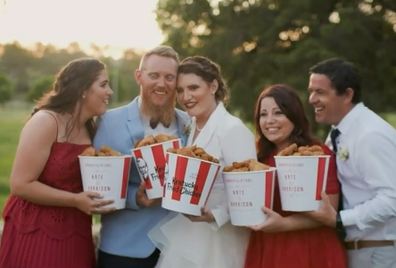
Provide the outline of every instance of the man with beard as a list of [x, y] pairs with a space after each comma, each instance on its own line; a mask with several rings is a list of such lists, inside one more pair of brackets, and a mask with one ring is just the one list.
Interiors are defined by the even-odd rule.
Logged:
[[[187, 139], [183, 131], [189, 120], [188, 114], [175, 108], [175, 90], [179, 61], [178, 54], [169, 46], [160, 46], [148, 52], [142, 57], [139, 68], [135, 73], [135, 78], [140, 87], [140, 95], [128, 105], [107, 111], [107, 113], [98, 119], [98, 130], [94, 142], [95, 148], [106, 145], [124, 154], [130, 154], [136, 141], [142, 139], [148, 135], [164, 134], [181, 137], [183, 146]], [[101, 218], [101, 228], [98, 261], [98, 268], [128, 267], [139, 268], [151, 268], [155, 266], [160, 254], [146, 234], [161, 220], [169, 213], [161, 207], [159, 200], [149, 200], [145, 192], [145, 183], [141, 182], [135, 162], [131, 166], [126, 205], [126, 209], [118, 210]]]

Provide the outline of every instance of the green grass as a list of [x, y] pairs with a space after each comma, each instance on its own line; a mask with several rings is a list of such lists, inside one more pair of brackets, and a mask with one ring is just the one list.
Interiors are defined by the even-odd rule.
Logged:
[[21, 129], [23, 128], [24, 122], [29, 115], [30, 111], [26, 106], [18, 107], [1, 107], [0, 110], [0, 212], [2, 212], [4, 204], [9, 194], [9, 177], [11, 170], [17, 146]]
[[[27, 105], [22, 103], [10, 104], [5, 107], [0, 107], [0, 214], [2, 211], [6, 200], [9, 194], [9, 178], [19, 138], [19, 135], [22, 128], [31, 111], [31, 105]], [[381, 116], [396, 128], [396, 114], [386, 114]], [[247, 125], [253, 131], [253, 126], [249, 123]], [[97, 221], [99, 217], [95, 217], [95, 221]]]

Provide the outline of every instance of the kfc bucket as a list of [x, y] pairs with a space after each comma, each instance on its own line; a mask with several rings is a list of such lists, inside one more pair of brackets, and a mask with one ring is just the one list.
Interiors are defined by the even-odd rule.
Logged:
[[230, 216], [232, 225], [237, 226], [257, 225], [262, 223], [267, 219], [266, 214], [261, 210], [264, 205], [272, 210], [276, 168], [271, 168], [268, 170], [241, 172], [222, 172], [223, 180], [225, 185]]
[[110, 207], [116, 207], [117, 209], [121, 209], [125, 208], [129, 176], [130, 166], [132, 155], [123, 155], [121, 156], [79, 156], [80, 167], [84, 191], [88, 191], [97, 192], [103, 195], [104, 200], [110, 199], [116, 201], [112, 204], [108, 205]]
[[180, 148], [180, 139], [176, 139], [174, 140], [166, 141], [161, 143], [157, 143], [152, 145], [136, 148], [131, 151], [135, 159], [135, 161], [141, 180], [146, 183], [146, 193], [149, 199], [161, 198], [163, 194], [163, 190], [164, 180], [167, 170], [165, 154], [167, 149], [172, 148]]
[[276, 164], [281, 201], [283, 210], [300, 212], [317, 210], [321, 204], [321, 192], [325, 190], [326, 186], [329, 165], [330, 155], [316, 155], [314, 156], [275, 156], [275, 160]]
[[168, 151], [167, 156], [167, 161], [169, 169], [169, 172], [164, 185], [162, 203], [162, 207], [166, 209], [186, 214], [200, 216], [202, 207], [205, 206], [220, 167], [220, 165], [215, 163], [187, 156], [170, 153]]

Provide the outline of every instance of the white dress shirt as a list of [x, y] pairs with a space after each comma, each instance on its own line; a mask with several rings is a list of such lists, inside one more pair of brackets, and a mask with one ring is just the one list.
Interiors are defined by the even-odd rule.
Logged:
[[[156, 128], [152, 129], [150, 125], [150, 117], [142, 114], [141, 112], [140, 114], [141, 120], [144, 130], [144, 137], [151, 135], [156, 136], [154, 135], [163, 134], [177, 137], [179, 136], [178, 132], [178, 128], [176, 120], [176, 117], [172, 120], [171, 125], [167, 129], [160, 121], [156, 127]], [[141, 107], [141, 97], [139, 97], [138, 100], [138, 104], [139, 110]]]
[[344, 210], [340, 212], [343, 223], [347, 231], [346, 241], [367, 240], [396, 240], [396, 130], [383, 119], [361, 103], [359, 103], [344, 117], [337, 127], [341, 133], [337, 140], [338, 153], [337, 158], [338, 177], [342, 185], [342, 189]]

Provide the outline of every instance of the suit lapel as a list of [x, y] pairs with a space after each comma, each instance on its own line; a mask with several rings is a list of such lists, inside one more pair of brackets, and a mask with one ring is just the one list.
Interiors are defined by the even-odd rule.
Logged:
[[175, 112], [178, 129], [178, 134], [181, 139], [182, 145], [182, 146], [186, 146], [187, 140], [187, 135], [184, 131], [187, 125], [188, 125], [188, 121], [187, 123], [186, 120], [185, 121], [182, 115], [181, 115], [179, 110], [175, 109]]
[[[215, 110], [211, 115], [208, 121], [198, 135], [196, 139], [193, 143], [193, 144], [203, 148], [205, 148], [207, 144], [208, 144], [215, 132], [217, 127], [221, 121], [224, 116], [227, 112], [222, 102], [220, 102]], [[194, 130], [191, 131], [192, 136], [196, 130], [196, 123], [194, 126]]]
[[140, 140], [144, 138], [144, 129], [141, 121], [139, 108], [138, 105], [138, 97], [137, 97], [128, 105], [127, 126], [128, 129], [131, 137], [133, 147], [137, 140]]

